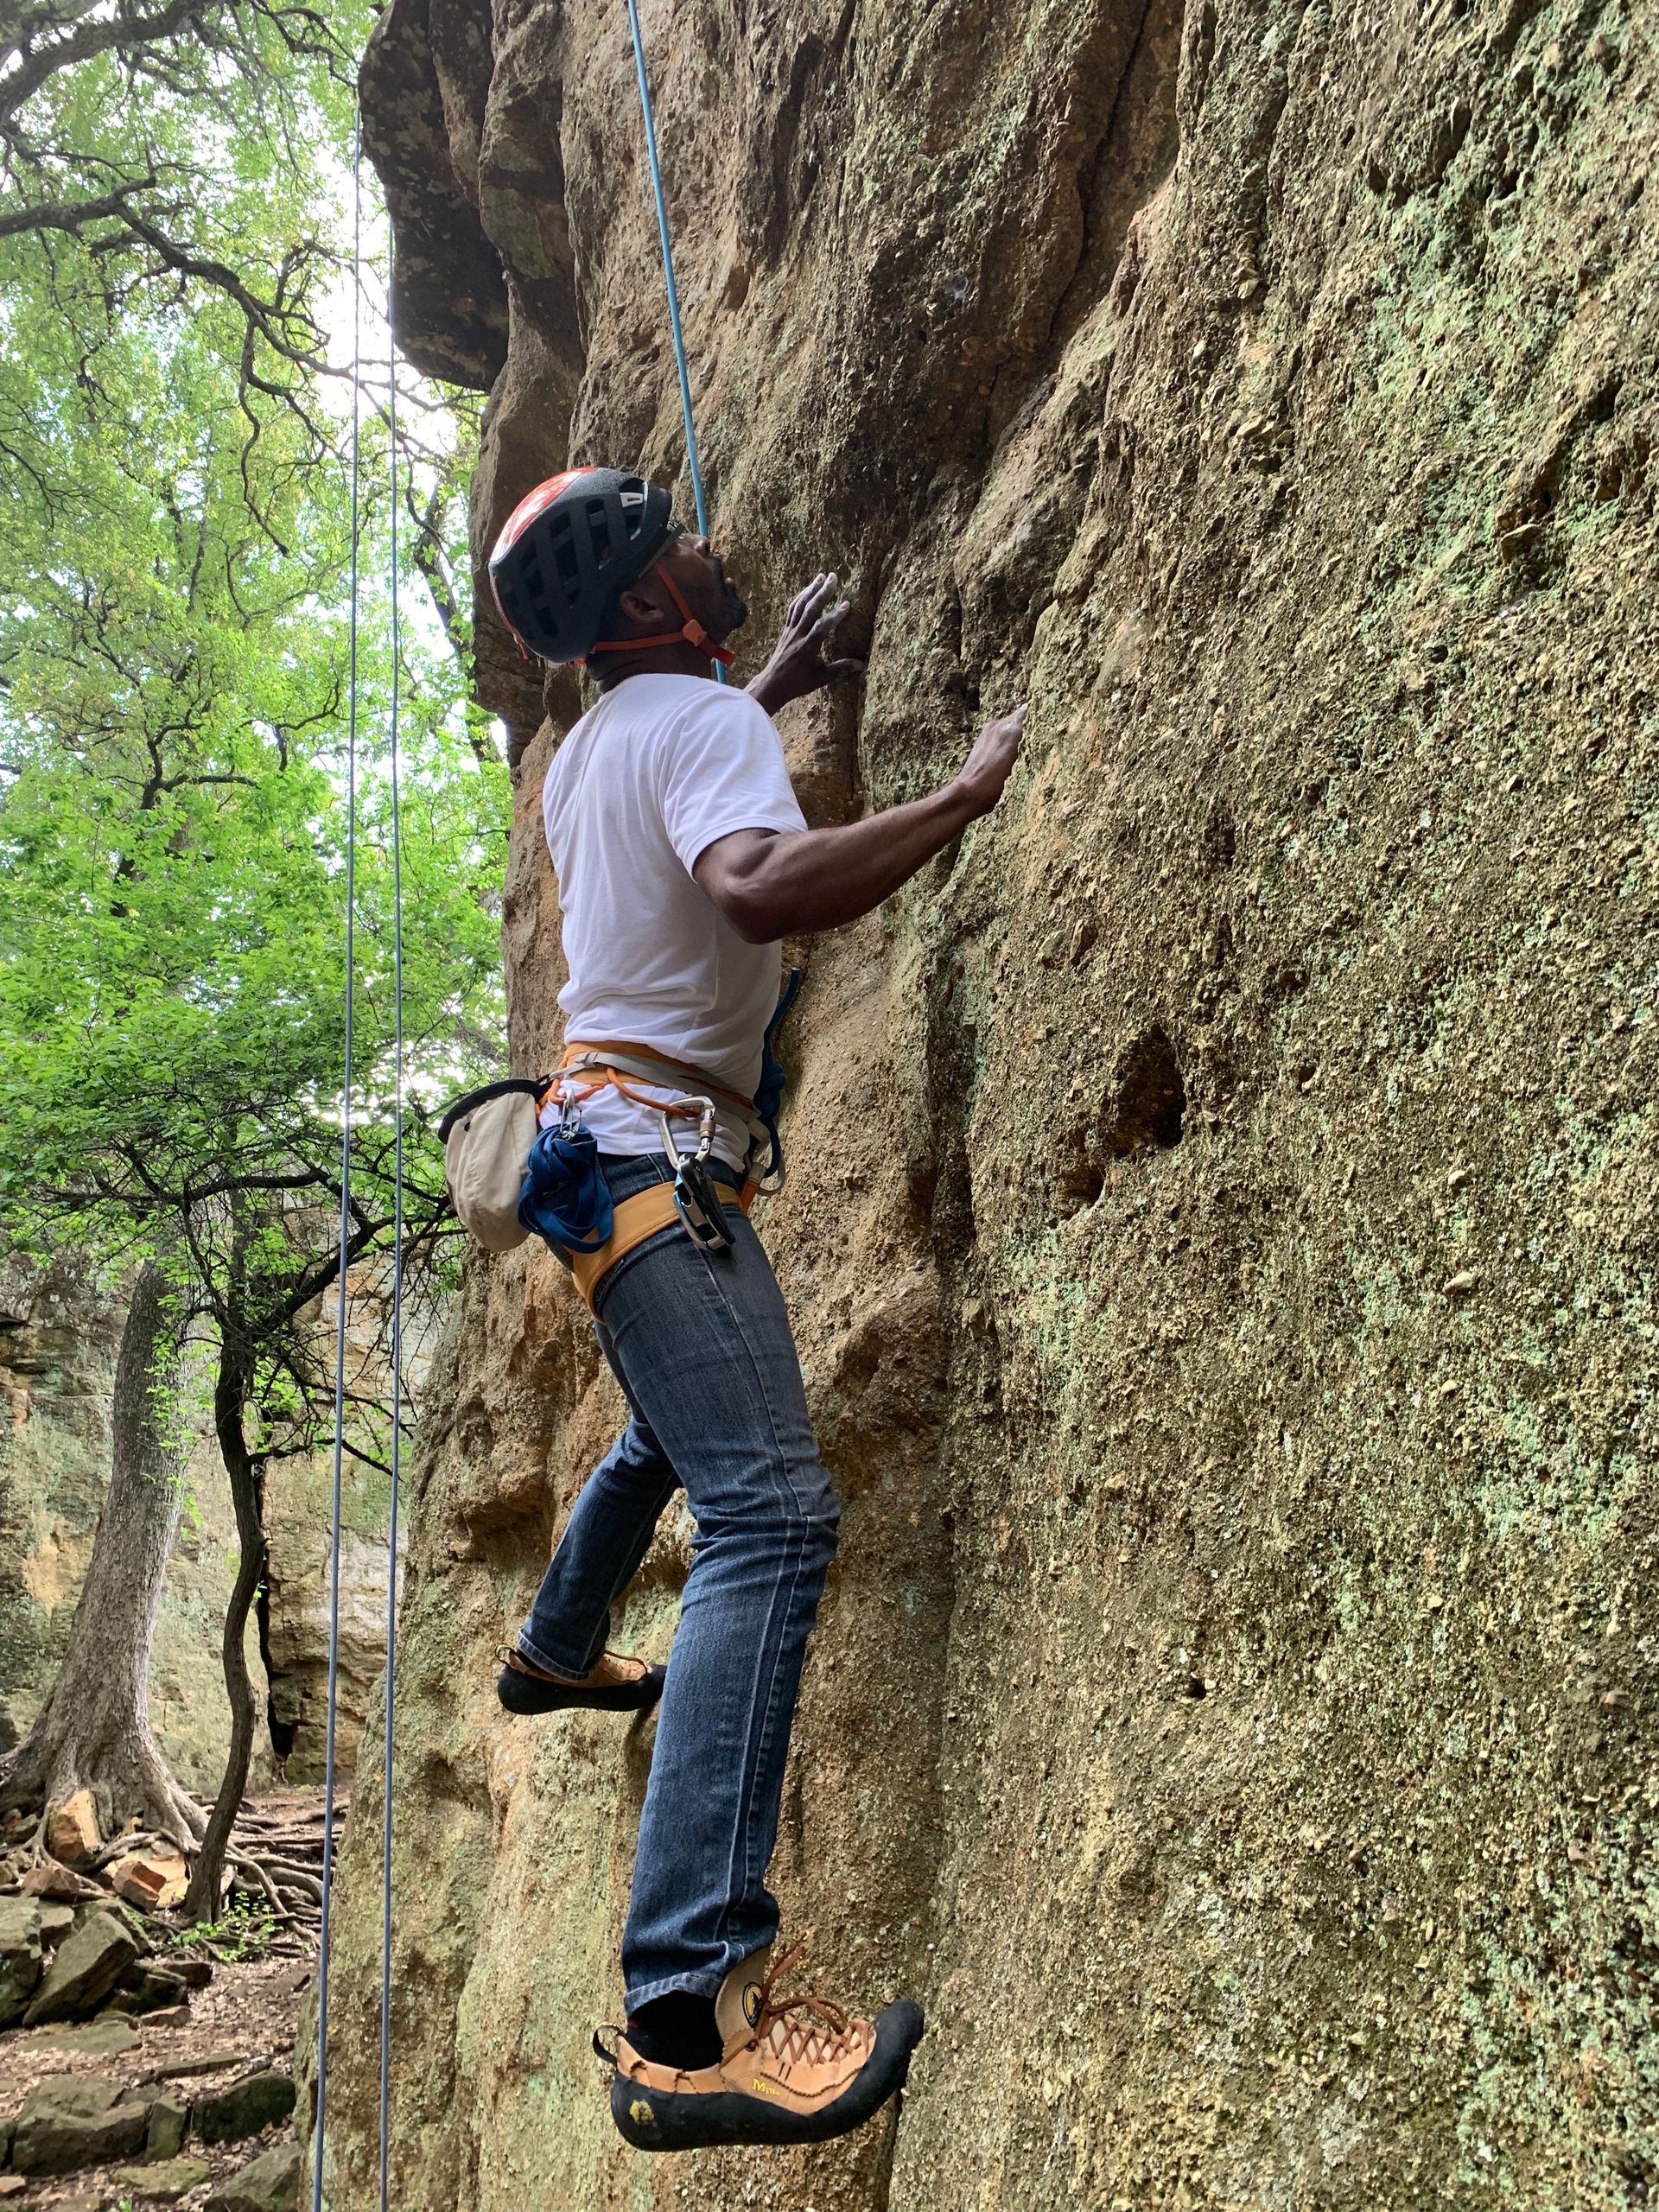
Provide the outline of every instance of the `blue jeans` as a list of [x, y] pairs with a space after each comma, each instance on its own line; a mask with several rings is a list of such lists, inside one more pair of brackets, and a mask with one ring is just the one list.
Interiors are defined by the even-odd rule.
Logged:
[[[639, 1569], [664, 1506], [683, 1484], [696, 1526], [692, 1560], [658, 1720], [621, 1959], [628, 2010], [675, 1990], [715, 1996], [729, 1968], [775, 1938], [779, 1910], [764, 1880], [776, 1835], [786, 1753], [805, 1648], [836, 1540], [840, 1507], [818, 1454], [783, 1297], [757, 1236], [733, 1202], [727, 1212], [736, 1241], [729, 1251], [703, 1253], [676, 1226], [630, 1253], [601, 1284], [595, 1333], [631, 1408], [630, 1423], [579, 1493], [518, 1643], [522, 1655], [552, 1674], [580, 1678], [604, 1650], [612, 1607]], [[601, 1160], [618, 1201], [671, 1175], [664, 1154]]]

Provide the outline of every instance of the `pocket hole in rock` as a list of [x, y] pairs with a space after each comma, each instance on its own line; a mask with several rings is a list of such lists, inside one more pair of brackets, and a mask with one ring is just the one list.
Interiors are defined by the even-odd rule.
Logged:
[[1179, 1143], [1186, 1101], [1184, 1082], [1173, 1044], [1162, 1027], [1153, 1027], [1135, 1040], [1125, 1055], [1102, 1121], [1102, 1147], [1109, 1155], [1120, 1158], [1150, 1146], [1167, 1149]]

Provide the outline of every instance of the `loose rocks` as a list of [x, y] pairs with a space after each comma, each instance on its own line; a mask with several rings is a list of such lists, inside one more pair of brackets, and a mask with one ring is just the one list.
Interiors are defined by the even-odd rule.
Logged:
[[130, 2166], [119, 2170], [116, 2177], [122, 2187], [134, 2196], [168, 2202], [182, 2197], [210, 2178], [211, 2168], [206, 2161], [190, 2157], [176, 2157], [163, 2162]]
[[219, 2143], [239, 2140], [292, 2113], [296, 2101], [296, 2085], [290, 2075], [268, 2069], [198, 2101], [193, 2115], [195, 2130], [204, 2142]]
[[143, 2038], [125, 2018], [107, 2014], [80, 2025], [66, 2025], [39, 2030], [34, 2040], [36, 2047], [97, 2056], [118, 2056], [138, 2049]]
[[32, 1868], [22, 1878], [19, 1887], [22, 1896], [49, 1898], [69, 1902], [103, 1895], [97, 1885], [54, 1861], [48, 1861]]
[[207, 2199], [204, 2212], [294, 2212], [299, 2203], [302, 2172], [301, 2151], [296, 2143], [285, 2143], [254, 2159], [248, 2166], [220, 2184]]
[[93, 2012], [137, 1956], [139, 1946], [128, 1929], [108, 1912], [94, 1912], [64, 1941], [24, 2016], [27, 2025], [82, 2018]]
[[78, 1866], [90, 1862], [103, 1844], [92, 1792], [83, 1788], [50, 1813], [46, 1831], [46, 1847], [52, 1856], [67, 1866]]
[[175, 2159], [181, 2150], [189, 2119], [188, 2107], [181, 2101], [168, 2095], [157, 2096], [151, 2108], [145, 2147], [146, 2158], [155, 2163]]
[[39, 1906], [30, 1898], [0, 1898], [0, 2025], [9, 2024], [21, 2016], [41, 1975], [42, 1959], [42, 1931]]
[[59, 2077], [38, 2084], [29, 2094], [16, 2128], [11, 2164], [20, 2175], [61, 2174], [137, 2153], [144, 2143], [149, 2122], [150, 2102], [124, 2099], [122, 2085], [98, 2077]]

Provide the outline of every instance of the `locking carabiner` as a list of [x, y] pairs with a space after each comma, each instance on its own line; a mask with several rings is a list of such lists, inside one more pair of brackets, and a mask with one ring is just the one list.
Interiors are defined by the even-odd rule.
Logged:
[[690, 1237], [702, 1250], [715, 1251], [730, 1248], [734, 1240], [725, 1217], [722, 1204], [706, 1166], [718, 1128], [718, 1118], [712, 1100], [697, 1096], [680, 1103], [698, 1107], [698, 1146], [695, 1154], [681, 1155], [674, 1139], [670, 1113], [664, 1109], [658, 1116], [664, 1151], [675, 1172], [674, 1204]]

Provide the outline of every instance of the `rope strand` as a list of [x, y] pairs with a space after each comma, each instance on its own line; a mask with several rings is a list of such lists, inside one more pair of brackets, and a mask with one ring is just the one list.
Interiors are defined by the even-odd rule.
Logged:
[[344, 1068], [336, 1335], [323, 1852], [318, 1977], [317, 2051], [312, 2212], [321, 2212], [327, 2086], [328, 1983], [330, 1957], [339, 1660], [342, 1481], [344, 1441], [354, 1020], [354, 936], [357, 738], [359, 702], [359, 607], [360, 420], [361, 111], [354, 122], [352, 168], [353, 219], [353, 281], [352, 416], [350, 439], [350, 520], [348, 705], [347, 714]]
[[398, 542], [397, 399], [393, 294], [395, 249], [389, 229], [386, 309], [388, 337], [391, 507], [390, 577], [391, 656], [390, 755], [393, 931], [394, 1111], [394, 1220], [392, 1259], [391, 1496], [389, 1536], [382, 1839], [382, 1962], [379, 2061], [378, 2173], [380, 2212], [388, 2212], [392, 1904], [393, 1764], [402, 1396], [402, 1318], [404, 1274], [404, 1037], [399, 730], [401, 652]]
[[[699, 535], [708, 537], [708, 514], [695, 423], [680, 307], [674, 270], [670, 225], [664, 188], [637, 0], [626, 0], [640, 98], [649, 168], [654, 197], [684, 428], [685, 444]], [[723, 684], [728, 681], [725, 667], [715, 663], [715, 680]]]

